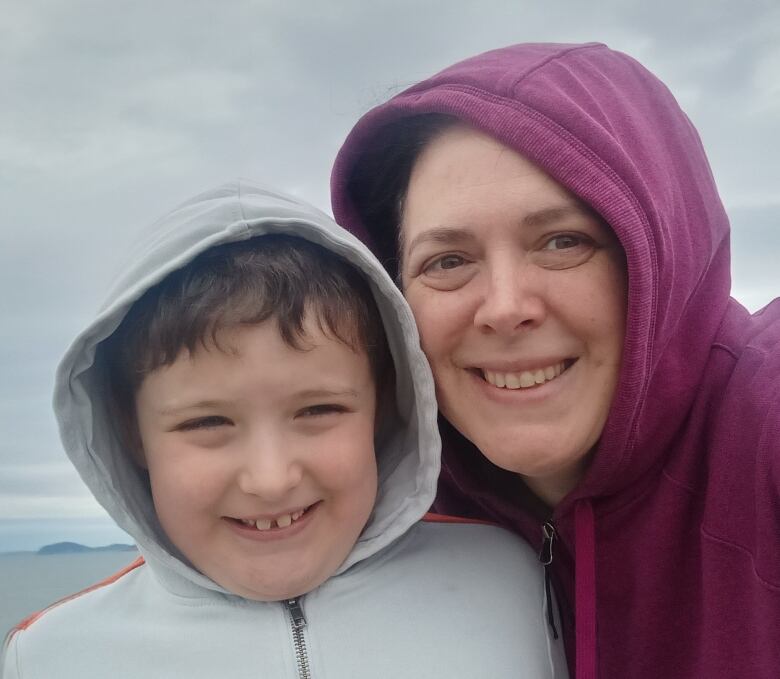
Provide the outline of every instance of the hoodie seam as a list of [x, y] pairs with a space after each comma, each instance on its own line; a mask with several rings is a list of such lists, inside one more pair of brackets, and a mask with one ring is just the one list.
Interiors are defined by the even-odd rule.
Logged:
[[[10, 644], [13, 643], [14, 663], [18, 677], [23, 677], [21, 654], [21, 634], [26, 630], [16, 630], [16, 634], [14, 636], [13, 631], [8, 635], [7, 643], [10, 648]], [[0, 671], [3, 669], [0, 666]]]
[[[651, 479], [661, 477], [679, 489], [695, 496], [700, 494], [699, 490], [692, 486], [687, 485], [683, 482], [673, 477], [664, 466], [657, 472], [658, 476], [653, 475], [653, 477], [644, 482], [638, 494], [635, 492], [627, 493], [628, 496], [624, 502], [614, 504], [610, 503], [608, 507], [604, 507], [602, 503], [598, 511], [598, 517], [605, 518], [623, 510], [635, 504], [641, 503], [646, 496], [654, 492], [657, 487], [657, 482]], [[571, 513], [571, 508], [566, 510], [568, 511], [556, 516], [557, 521]], [[632, 486], [626, 490], [636, 491], [636, 486]], [[598, 501], [598, 498], [590, 498], [592, 502], [594, 500]]]
[[723, 343], [719, 342], [715, 342], [711, 345], [713, 349], [719, 349], [724, 351], [730, 355], [730, 356], [736, 360], [740, 360], [740, 354], [731, 347]]
[[[552, 62], [563, 59], [573, 53], [607, 47], [602, 43], [590, 43], [585, 45], [575, 45], [545, 57], [538, 63], [532, 66], [526, 71], [518, 75], [512, 82], [513, 88]], [[470, 89], [494, 96], [500, 96], [470, 85], [462, 85], [456, 82], [437, 82], [434, 77], [433, 82], [420, 83], [407, 92], [401, 92], [396, 96], [402, 99], [407, 95], [415, 97], [426, 93], [444, 89]], [[419, 85], [428, 85], [422, 87]]]
[[758, 581], [766, 587], [776, 592], [780, 593], [780, 583], [775, 584], [769, 581], [758, 572], [755, 562], [753, 553], [742, 545], [719, 537], [709, 532], [703, 524], [700, 529], [704, 538], [723, 546], [729, 547], [745, 554], [750, 560], [753, 572]]
[[245, 228], [248, 228], [248, 221], [245, 214], [244, 210], [242, 192], [242, 185], [241, 180], [237, 180], [236, 185], [236, 196], [238, 212], [238, 216], [240, 220], [243, 224]]
[[687, 491], [693, 495], [699, 494], [696, 488], [681, 481], [673, 477], [668, 470], [664, 468], [662, 471], [662, 474], [666, 480], [682, 489]]
[[585, 45], [576, 45], [544, 58], [541, 62], [532, 67], [531, 69], [520, 75], [512, 82], [514, 87], [551, 63], [560, 59], [563, 59], [572, 53], [585, 51], [604, 47], [603, 43], [592, 43]]
[[21, 677], [23, 676], [22, 668], [21, 653], [20, 643], [21, 641], [21, 631], [20, 634], [16, 639], [14, 646], [15, 663], [18, 676]]

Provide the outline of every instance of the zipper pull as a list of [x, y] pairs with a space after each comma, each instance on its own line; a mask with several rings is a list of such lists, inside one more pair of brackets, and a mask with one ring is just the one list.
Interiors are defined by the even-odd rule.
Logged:
[[551, 566], [553, 559], [553, 546], [556, 535], [555, 528], [552, 522], [548, 521], [542, 525], [543, 540], [539, 555], [539, 559], [544, 568], [545, 598], [545, 605], [547, 616], [547, 621], [553, 635], [553, 638], [557, 640], [559, 636], [555, 625], [554, 614], [552, 603], [551, 580]]
[[544, 566], [546, 567], [551, 565], [553, 558], [553, 545], [556, 534], [554, 525], [549, 520], [542, 525], [543, 541], [539, 555], [539, 559]]
[[306, 627], [307, 622], [306, 621], [300, 601], [297, 597], [286, 601], [285, 604], [288, 610], [293, 626], [295, 630], [300, 630]]

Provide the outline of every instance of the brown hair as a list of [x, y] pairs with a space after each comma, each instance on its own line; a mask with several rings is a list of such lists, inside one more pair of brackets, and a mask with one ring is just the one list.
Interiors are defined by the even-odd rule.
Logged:
[[367, 281], [353, 266], [331, 251], [298, 237], [280, 234], [273, 234], [221, 245], [208, 250], [146, 291], [132, 306], [115, 332], [99, 346], [100, 360], [107, 368], [111, 412], [119, 421], [125, 441], [135, 447], [139, 445], [134, 402], [136, 392], [146, 376], [158, 368], [172, 364], [184, 348], [191, 352], [212, 345], [220, 349], [216, 335], [221, 329], [275, 319], [284, 342], [298, 350], [306, 351], [304, 323], [308, 313], [313, 313], [323, 333], [341, 341], [356, 352], [367, 352], [379, 395], [384, 379], [391, 377], [391, 363], [382, 321]]
[[386, 125], [375, 133], [355, 163], [347, 185], [347, 191], [372, 239], [372, 248], [388, 272], [399, 284], [400, 226], [403, 215], [404, 202], [412, 170], [421, 151], [439, 135], [460, 121], [457, 117], [445, 114], [429, 113], [399, 119]]

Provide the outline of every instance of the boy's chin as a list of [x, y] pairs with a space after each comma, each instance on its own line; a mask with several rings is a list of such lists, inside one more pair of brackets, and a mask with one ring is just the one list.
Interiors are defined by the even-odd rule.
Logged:
[[231, 586], [227, 584], [222, 586], [231, 593], [249, 600], [260, 602], [271, 602], [286, 601], [304, 596], [321, 585], [333, 575], [335, 571], [316, 578], [312, 578], [310, 582], [297, 584], [281, 583], [275, 586], [271, 584], [261, 587], [256, 585], [242, 586], [235, 584]]

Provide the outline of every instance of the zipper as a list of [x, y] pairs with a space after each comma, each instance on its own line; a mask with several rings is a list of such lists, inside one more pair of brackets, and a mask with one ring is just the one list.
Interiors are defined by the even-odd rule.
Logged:
[[285, 605], [290, 616], [294, 650], [299, 679], [311, 679], [309, 662], [304, 635], [304, 629], [307, 624], [299, 598], [294, 598], [286, 601]]
[[543, 539], [539, 555], [539, 559], [544, 568], [545, 600], [545, 605], [548, 625], [550, 628], [554, 639], [558, 639], [558, 632], [555, 623], [552, 599], [551, 584], [551, 566], [553, 559], [553, 550], [556, 533], [554, 525], [551, 521], [546, 521], [542, 526]]

